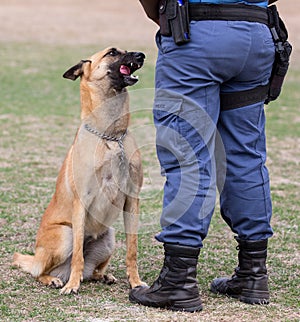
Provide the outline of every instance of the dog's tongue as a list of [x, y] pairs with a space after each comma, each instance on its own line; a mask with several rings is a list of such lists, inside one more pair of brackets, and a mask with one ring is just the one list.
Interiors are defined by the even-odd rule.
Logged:
[[131, 72], [129, 67], [125, 65], [121, 65], [120, 68], [120, 73], [126, 75], [130, 75]]

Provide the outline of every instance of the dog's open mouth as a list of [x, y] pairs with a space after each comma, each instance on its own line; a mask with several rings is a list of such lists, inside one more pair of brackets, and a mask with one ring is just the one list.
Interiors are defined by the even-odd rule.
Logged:
[[121, 74], [122, 74], [127, 85], [130, 85], [128, 86], [135, 84], [138, 80], [138, 76], [133, 75], [133, 73], [137, 70], [142, 67], [142, 64], [131, 63], [129, 64], [123, 64], [121, 65], [119, 70]]
[[144, 62], [145, 56], [142, 52], [127, 52], [123, 54], [116, 55], [117, 60], [112, 63], [109, 67], [109, 75], [111, 79], [113, 87], [117, 90], [121, 90], [127, 86], [133, 85], [138, 81], [138, 77], [133, 74], [142, 67]]

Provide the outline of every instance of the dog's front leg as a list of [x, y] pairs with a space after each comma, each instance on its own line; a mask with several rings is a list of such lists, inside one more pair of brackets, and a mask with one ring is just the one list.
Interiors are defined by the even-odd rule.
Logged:
[[139, 276], [137, 264], [137, 257], [138, 237], [137, 232], [138, 234], [139, 206], [139, 202], [138, 198], [128, 197], [125, 206], [123, 216], [124, 214], [124, 222], [126, 237], [126, 250], [127, 248], [126, 257], [126, 261], [127, 275], [131, 288], [134, 288], [138, 286], [147, 285], [141, 281]]
[[71, 265], [71, 272], [69, 280], [65, 286], [62, 289], [60, 293], [63, 294], [77, 293], [80, 286], [80, 282], [81, 282], [83, 278], [84, 262], [83, 251], [84, 235], [85, 213], [85, 209], [79, 199], [77, 199], [73, 202], [73, 206], [74, 211], [72, 220], [73, 238], [73, 251]]

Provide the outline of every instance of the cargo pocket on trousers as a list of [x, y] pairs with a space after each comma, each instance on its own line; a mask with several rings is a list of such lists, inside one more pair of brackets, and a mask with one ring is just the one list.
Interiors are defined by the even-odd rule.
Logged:
[[179, 115], [181, 111], [182, 107], [183, 99], [167, 98], [156, 98], [154, 102], [154, 110], [153, 108], [154, 121], [156, 129], [156, 146], [158, 158], [160, 162], [162, 168], [166, 170], [180, 166], [180, 162], [184, 160], [184, 154], [182, 148], [185, 140], [182, 136], [180, 129], [181, 127], [180, 123], [182, 122]]

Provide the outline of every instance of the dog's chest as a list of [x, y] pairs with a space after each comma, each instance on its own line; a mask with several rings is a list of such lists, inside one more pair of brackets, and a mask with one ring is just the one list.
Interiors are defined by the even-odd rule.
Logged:
[[129, 164], [125, 152], [121, 150], [116, 142], [104, 143], [111, 148], [106, 149], [104, 154], [98, 154], [101, 155], [95, 163], [95, 174], [97, 178], [97, 182], [101, 190], [101, 191], [114, 190], [115, 192], [119, 191], [127, 195], [130, 185]]
[[96, 203], [104, 205], [107, 207], [111, 204], [121, 203], [125, 195], [129, 193], [131, 186], [129, 171], [129, 164], [124, 151], [122, 150], [117, 142], [107, 142], [104, 140], [98, 140], [96, 143], [93, 139], [89, 141], [79, 145], [74, 150], [74, 157], [73, 166], [75, 183], [77, 191], [88, 207], [92, 203]]
[[94, 172], [88, 184], [89, 188], [82, 197], [85, 201], [87, 213], [86, 224], [86, 234], [95, 235], [100, 231], [101, 232], [104, 228], [112, 225], [123, 210], [127, 194], [130, 195], [131, 187], [128, 164], [127, 159], [121, 160], [121, 157], [110, 150], [107, 150], [100, 160], [96, 161], [95, 162]]

